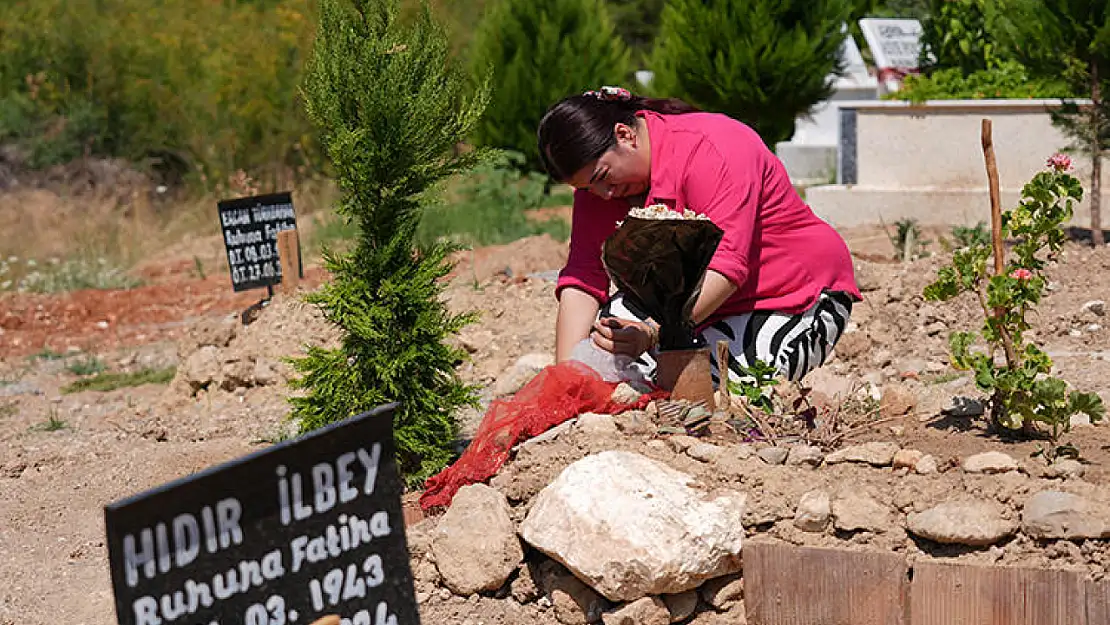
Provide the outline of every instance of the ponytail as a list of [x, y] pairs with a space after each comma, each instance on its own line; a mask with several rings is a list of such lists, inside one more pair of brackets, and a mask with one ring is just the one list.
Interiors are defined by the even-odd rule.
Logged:
[[681, 100], [672, 98], [646, 98], [632, 95], [628, 90], [604, 86], [600, 91], [590, 91], [585, 94], [570, 96], [553, 105], [545, 114], [538, 127], [537, 134], [539, 152], [547, 173], [555, 180], [565, 182], [582, 168], [616, 144], [614, 129], [617, 123], [635, 126], [637, 112], [647, 110], [666, 115], [674, 115], [698, 112], [697, 108]]

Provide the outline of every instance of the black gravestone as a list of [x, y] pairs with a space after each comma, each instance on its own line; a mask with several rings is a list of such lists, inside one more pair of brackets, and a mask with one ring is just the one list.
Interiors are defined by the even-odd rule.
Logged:
[[234, 292], [281, 284], [281, 266], [277, 249], [277, 233], [284, 230], [296, 229], [295, 213], [290, 192], [220, 201], [218, 204], [220, 219]]
[[105, 516], [110, 564], [118, 621], [121, 625], [176, 623], [208, 625], [309, 625], [321, 616], [339, 615], [344, 625], [419, 625], [401, 507], [401, 482], [396, 466], [391, 418], [398, 404], [389, 404], [314, 432], [107, 506]]

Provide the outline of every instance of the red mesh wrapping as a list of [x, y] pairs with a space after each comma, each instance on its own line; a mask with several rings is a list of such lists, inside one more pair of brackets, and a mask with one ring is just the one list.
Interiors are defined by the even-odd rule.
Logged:
[[425, 510], [448, 506], [456, 492], [464, 485], [486, 481], [497, 473], [507, 460], [513, 446], [585, 412], [615, 414], [631, 409], [640, 409], [653, 399], [665, 397], [666, 393], [661, 391], [641, 396], [637, 402], [630, 404], [612, 402], [610, 398], [617, 384], [606, 382], [588, 366], [574, 360], [547, 367], [512, 397], [494, 401], [490, 406], [472, 442], [456, 462], [428, 480], [419, 504]]

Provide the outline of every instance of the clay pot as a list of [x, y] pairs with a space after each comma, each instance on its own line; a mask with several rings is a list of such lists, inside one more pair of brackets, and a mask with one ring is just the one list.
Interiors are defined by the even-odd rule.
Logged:
[[710, 412], [715, 410], [715, 401], [711, 370], [710, 347], [679, 350], [666, 350], [658, 352], [655, 357], [657, 364], [656, 383], [665, 390], [670, 391], [672, 400], [687, 400], [693, 402], [703, 402]]

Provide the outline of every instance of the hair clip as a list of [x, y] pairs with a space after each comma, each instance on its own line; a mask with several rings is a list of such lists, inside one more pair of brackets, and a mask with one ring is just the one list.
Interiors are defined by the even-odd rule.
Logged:
[[631, 99], [632, 95], [630, 91], [620, 87], [608, 86], [604, 86], [597, 90], [591, 90], [584, 93], [583, 96], [592, 96], [604, 101], [626, 101]]

